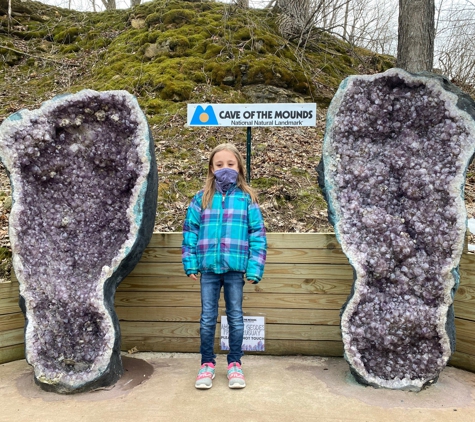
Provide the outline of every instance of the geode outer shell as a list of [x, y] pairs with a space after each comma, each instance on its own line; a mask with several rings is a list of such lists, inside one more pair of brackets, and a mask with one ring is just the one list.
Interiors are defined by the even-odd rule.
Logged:
[[85, 90], [76, 94], [57, 97], [33, 111], [23, 110], [9, 117], [0, 127], [0, 154], [11, 180], [13, 204], [10, 217], [10, 234], [15, 272], [20, 284], [20, 305], [25, 315], [25, 353], [28, 363], [34, 367], [35, 380], [43, 389], [60, 393], [74, 393], [114, 384], [123, 373], [120, 355], [120, 328], [114, 309], [114, 297], [117, 286], [139, 260], [152, 235], [155, 220], [157, 193], [157, 173], [153, 142], [146, 119], [135, 98], [126, 91], [99, 91]]
[[466, 226], [466, 213], [463, 197], [466, 170], [473, 157], [475, 146], [475, 102], [443, 78], [429, 73], [410, 74], [400, 69], [392, 69], [384, 73], [368, 76], [351, 76], [343, 81], [328, 110], [322, 161], [319, 166], [319, 181], [328, 203], [329, 217], [338, 239], [354, 270], [354, 282], [351, 293], [341, 312], [341, 326], [345, 357], [355, 378], [361, 383], [378, 387], [418, 391], [436, 380], [455, 348], [453, 297], [459, 282], [458, 266], [462, 251]]

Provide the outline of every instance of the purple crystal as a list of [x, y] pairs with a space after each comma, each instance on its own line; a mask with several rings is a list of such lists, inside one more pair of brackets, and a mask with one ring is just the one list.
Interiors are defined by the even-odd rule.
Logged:
[[329, 108], [323, 153], [324, 179], [320, 178], [329, 206], [329, 215], [341, 244], [355, 271], [353, 291], [342, 312], [341, 325], [346, 359], [358, 381], [378, 387], [418, 390], [435, 381], [454, 350], [453, 295], [458, 284], [458, 268], [466, 227], [466, 215], [463, 194], [466, 169], [475, 151], [475, 103], [443, 78], [428, 74], [412, 75], [400, 69], [392, 69], [384, 73], [370, 76], [352, 76], [343, 81]]
[[153, 232], [156, 204], [157, 176], [153, 144], [146, 120], [135, 98], [125, 91], [98, 92], [86, 90], [77, 94], [59, 97], [45, 103], [36, 111], [22, 111], [11, 116], [0, 126], [0, 151], [2, 159], [9, 173], [13, 189], [13, 205], [10, 218], [10, 234], [15, 272], [20, 282], [21, 304], [26, 316], [25, 339], [26, 358], [34, 368], [36, 382], [44, 389], [64, 393], [83, 391], [114, 383], [122, 374], [120, 355], [120, 331], [113, 304], [115, 289], [139, 259]]

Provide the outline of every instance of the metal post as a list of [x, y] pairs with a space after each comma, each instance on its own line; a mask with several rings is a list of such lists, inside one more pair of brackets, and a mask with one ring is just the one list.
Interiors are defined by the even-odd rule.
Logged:
[[251, 127], [247, 127], [247, 152], [246, 161], [247, 179], [247, 183], [250, 183], [251, 177]]

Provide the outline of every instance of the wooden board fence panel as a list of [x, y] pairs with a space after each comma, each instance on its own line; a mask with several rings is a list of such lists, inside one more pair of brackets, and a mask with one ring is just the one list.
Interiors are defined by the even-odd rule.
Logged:
[[11, 346], [20, 344], [24, 343], [24, 329], [22, 328], [18, 328], [12, 330], [4, 331], [0, 332], [0, 350], [5, 347], [7, 346]]
[[17, 290], [16, 296], [12, 297], [0, 298], [0, 315], [4, 315], [12, 313], [16, 313], [20, 311], [19, 303], [19, 293]]
[[24, 327], [25, 319], [23, 313], [19, 312], [16, 313], [0, 315], [0, 333], [2, 332]]
[[[339, 325], [339, 310], [348, 297], [353, 280], [353, 271], [333, 234], [298, 233], [268, 233], [268, 261], [263, 279], [258, 285], [245, 284], [244, 311], [246, 316], [265, 316], [266, 327], [265, 354], [296, 354], [330, 356], [342, 356], [343, 350]], [[123, 350], [131, 350], [173, 352], [199, 352], [199, 331], [200, 305], [199, 282], [185, 277], [181, 263], [182, 233], [155, 233], [140, 262], [129, 276], [122, 282], [116, 294], [115, 306], [121, 325]], [[455, 298], [457, 349], [450, 362], [455, 366], [475, 371], [475, 255], [464, 253], [460, 265], [461, 283]], [[0, 284], [0, 363], [23, 357], [23, 317], [18, 306], [18, 282]], [[219, 317], [218, 318], [215, 349], [219, 352]], [[224, 315], [224, 300], [220, 299], [220, 315]]]
[[[353, 278], [353, 271], [349, 264], [316, 264], [272, 263], [266, 265], [265, 272], [267, 277], [290, 279], [311, 278], [321, 278], [346, 281]], [[139, 262], [129, 276], [135, 277], [164, 276], [168, 277], [183, 273], [183, 267], [181, 263], [169, 263]]]
[[[341, 249], [304, 249], [269, 249], [267, 256], [267, 264], [279, 263], [316, 264], [324, 264], [330, 262], [334, 264], [348, 264], [348, 259]], [[170, 248], [150, 248], [145, 251], [141, 260], [142, 263], [179, 263], [181, 266], [181, 248]]]
[[[243, 289], [247, 293], [255, 292], [260, 293], [264, 292], [281, 293], [312, 293], [348, 295], [350, 289], [352, 284], [352, 278], [343, 281], [337, 280], [317, 278], [282, 279], [269, 277], [265, 274], [260, 283], [256, 285], [246, 284]], [[128, 291], [139, 292], [153, 291], [174, 292], [199, 292], [200, 288], [199, 281], [195, 281], [183, 275], [178, 275], [174, 277], [153, 276], [145, 277], [138, 277], [131, 275], [124, 280], [120, 286], [120, 291], [124, 292]]]
[[455, 315], [456, 315], [458, 319], [464, 319], [472, 321], [475, 321], [475, 305], [473, 302], [461, 301], [457, 300], [457, 296], [456, 295], [456, 299], [454, 302], [454, 307]]
[[[267, 324], [293, 324], [300, 325], [307, 324], [339, 326], [340, 321], [339, 310], [303, 309], [273, 309], [251, 308], [245, 308], [244, 312], [245, 316], [264, 316]], [[175, 322], [179, 321], [188, 322], [195, 322], [200, 320], [200, 309], [197, 307], [184, 307], [180, 308], [168, 307], [139, 307], [117, 307], [116, 310], [120, 319], [126, 321], [138, 321]], [[221, 314], [226, 314], [221, 308]]]
[[[273, 355], [281, 355], [296, 354], [322, 356], [343, 356], [343, 346], [341, 341], [306, 341], [284, 340], [266, 340], [266, 354]], [[165, 352], [196, 353], [200, 348], [199, 338], [187, 338], [147, 337], [129, 336], [123, 339], [122, 344], [123, 350], [129, 351], [142, 350]], [[215, 350], [219, 352], [219, 342], [215, 341]]]
[[[243, 308], [251, 307], [256, 308], [279, 308], [300, 309], [304, 308], [311, 309], [340, 309], [347, 297], [342, 295], [320, 294], [295, 294], [251, 293], [244, 293]], [[124, 306], [142, 306], [146, 307], [150, 306], [154, 307], [159, 306], [171, 307], [182, 306], [187, 307], [200, 306], [200, 292], [127, 292], [118, 291], [116, 294], [115, 303], [117, 307]], [[224, 310], [224, 301], [221, 297], [220, 304], [220, 308]]]
[[475, 372], [475, 356], [457, 351], [450, 357], [449, 364], [450, 365], [460, 368], [469, 370], [473, 372]]
[[19, 344], [11, 346], [2, 347], [0, 350], [0, 364], [11, 362], [17, 360], [23, 359], [25, 355], [24, 352], [24, 346], [23, 342]]
[[[159, 322], [155, 321], [149, 322], [138, 322], [124, 321], [121, 325], [121, 332], [124, 337], [135, 335], [143, 337], [172, 337], [199, 338], [199, 322]], [[341, 334], [339, 326], [317, 325], [305, 325], [297, 328], [295, 325], [285, 324], [268, 324], [266, 328], [266, 339], [281, 340], [310, 340], [317, 341], [321, 340], [328, 341], [328, 340], [337, 341], [341, 340]], [[219, 339], [220, 329], [220, 323], [217, 323], [216, 338]]]

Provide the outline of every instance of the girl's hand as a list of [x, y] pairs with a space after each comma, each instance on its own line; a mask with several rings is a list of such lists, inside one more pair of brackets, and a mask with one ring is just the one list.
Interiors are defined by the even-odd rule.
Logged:
[[258, 282], [254, 280], [250, 279], [247, 279], [247, 281], [251, 284], [257, 284]]
[[197, 275], [195, 274], [191, 274], [187, 277], [191, 278], [196, 281], [197, 279]]

